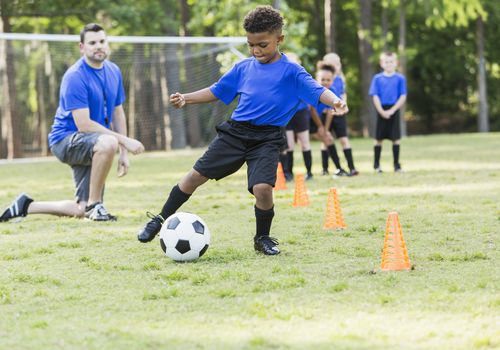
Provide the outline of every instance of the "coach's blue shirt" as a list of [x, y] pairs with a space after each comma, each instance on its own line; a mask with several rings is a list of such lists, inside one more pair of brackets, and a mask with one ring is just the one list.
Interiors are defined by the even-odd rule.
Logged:
[[301, 100], [314, 106], [318, 105], [319, 99], [325, 88], [318, 84], [302, 66], [288, 60], [287, 56], [283, 54], [280, 60], [273, 63], [263, 64], [259, 62], [253, 57], [245, 59], [239, 62], [217, 82], [209, 88], [215, 96], [226, 104], [230, 104], [238, 95], [238, 104], [231, 117], [234, 121], [245, 121], [255, 125], [264, 125], [285, 126], [296, 112], [301, 104]]
[[382, 105], [394, 105], [401, 96], [407, 94], [406, 84], [406, 80], [404, 76], [397, 72], [390, 76], [387, 76], [382, 72], [377, 74], [373, 77], [369, 91], [369, 96], [378, 96]]
[[115, 107], [121, 105], [125, 100], [125, 94], [122, 81], [122, 76], [119, 67], [108, 60], [104, 61], [103, 67], [99, 69], [95, 69], [88, 65], [82, 57], [66, 71], [61, 82], [60, 93], [59, 106], [57, 110], [51, 132], [49, 134], [49, 147], [58, 142], [68, 135], [78, 130], [73, 118], [72, 111], [77, 109], [89, 108], [90, 119], [108, 128], [110, 128]]

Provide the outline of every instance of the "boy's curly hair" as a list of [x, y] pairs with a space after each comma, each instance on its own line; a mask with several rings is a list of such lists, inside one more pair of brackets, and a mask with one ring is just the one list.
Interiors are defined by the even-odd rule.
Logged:
[[279, 12], [275, 9], [268, 5], [264, 6], [258, 6], [253, 10], [246, 15], [244, 19], [244, 28], [247, 33], [279, 32], [282, 30], [284, 23], [283, 18]]
[[317, 70], [324, 70], [332, 72], [332, 74], [335, 74], [335, 66], [330, 63], [326, 61], [318, 61], [316, 65]]

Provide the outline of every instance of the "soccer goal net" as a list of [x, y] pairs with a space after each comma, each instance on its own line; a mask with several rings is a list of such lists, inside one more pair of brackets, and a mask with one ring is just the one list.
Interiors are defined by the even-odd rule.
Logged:
[[[215, 134], [214, 125], [228, 118], [233, 106], [226, 106], [221, 102], [199, 105], [189, 105], [179, 111], [168, 104], [169, 95], [174, 92], [189, 92], [208, 87], [236, 62], [244, 57], [246, 39], [242, 37], [109, 37], [111, 51], [110, 60], [116, 63], [122, 71], [127, 100], [124, 104], [127, 117], [129, 135], [143, 142], [147, 150], [168, 150], [204, 146]], [[49, 154], [47, 138], [59, 100], [59, 87], [63, 74], [80, 56], [78, 45], [79, 35], [49, 35], [0, 33], [0, 158], [10, 158], [45, 155]]]

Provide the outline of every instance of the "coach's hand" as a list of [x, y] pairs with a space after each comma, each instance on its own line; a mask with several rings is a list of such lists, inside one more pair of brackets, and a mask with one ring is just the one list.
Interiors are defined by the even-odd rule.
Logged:
[[122, 177], [125, 176], [128, 172], [130, 165], [128, 157], [126, 153], [127, 152], [121, 152], [118, 160], [118, 164], [117, 173], [118, 177]]
[[181, 93], [177, 92], [171, 95], [170, 96], [170, 103], [176, 108], [181, 108], [186, 104], [184, 96]]
[[124, 142], [123, 141], [123, 146], [130, 152], [135, 155], [140, 153], [144, 152], [145, 149], [143, 145], [140, 141], [130, 138], [126, 138]]

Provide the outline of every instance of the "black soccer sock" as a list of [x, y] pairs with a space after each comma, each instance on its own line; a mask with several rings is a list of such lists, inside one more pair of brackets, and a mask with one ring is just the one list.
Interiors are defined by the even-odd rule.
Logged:
[[293, 151], [287, 151], [287, 166], [288, 164], [287, 172], [292, 175], [293, 175], [293, 171], [294, 157]]
[[286, 172], [288, 168], [288, 163], [287, 154], [285, 153], [280, 153], [279, 156], [279, 162], [280, 162], [282, 166], [283, 172]]
[[399, 144], [398, 144], [393, 144], [392, 148], [393, 154], [394, 165], [399, 165], [400, 146]]
[[341, 169], [340, 162], [337, 152], [335, 144], [333, 144], [327, 147], [327, 148], [330, 156], [337, 169]]
[[348, 164], [348, 166], [350, 170], [354, 170], [355, 168], [352, 153], [352, 149], [350, 148], [346, 149], [343, 150], [343, 151]]
[[375, 145], [374, 148], [374, 168], [376, 169], [380, 167], [380, 159], [381, 155], [382, 147], [381, 145]]
[[307, 171], [307, 174], [311, 174], [312, 162], [312, 157], [311, 150], [307, 150], [309, 151], [302, 151], [304, 163]]
[[328, 151], [326, 150], [321, 150], [322, 168], [324, 171], [328, 171], [328, 166], [329, 160]]
[[256, 233], [255, 237], [269, 236], [272, 222], [274, 215], [274, 205], [271, 209], [265, 210], [260, 209], [256, 206], [254, 206], [255, 210], [256, 224]]
[[172, 189], [167, 200], [164, 205], [160, 214], [164, 219], [166, 219], [173, 214], [190, 198], [191, 194], [187, 194], [180, 190], [179, 186], [175, 185]]

